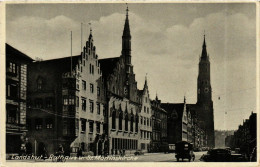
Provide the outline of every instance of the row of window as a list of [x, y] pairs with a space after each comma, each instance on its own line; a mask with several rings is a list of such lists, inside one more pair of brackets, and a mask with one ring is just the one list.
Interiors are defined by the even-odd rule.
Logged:
[[[81, 105], [82, 111], [86, 111], [87, 106], [87, 102], [86, 98], [82, 97], [81, 100]], [[94, 101], [90, 99], [89, 100], [89, 110], [92, 114], [94, 111]], [[97, 102], [96, 105], [97, 110], [97, 114], [100, 114], [101, 106], [101, 104]], [[79, 101], [78, 103], [79, 99], [78, 96], [77, 98], [76, 102], [77, 100], [77, 105], [75, 106], [79, 107]]]
[[152, 133], [153, 132], [146, 131], [142, 131], [141, 129], [141, 138], [146, 139], [151, 139]]
[[135, 150], [137, 149], [138, 141], [133, 139], [128, 139], [116, 138], [112, 138], [112, 149], [121, 150]]
[[149, 114], [149, 107], [144, 106], [144, 112]]
[[[90, 62], [89, 67], [89, 73], [93, 75], [94, 75], [94, 64], [93, 66]], [[83, 71], [82, 65], [81, 68], [79, 64], [78, 67], [78, 71], [79, 69], [82, 73]], [[85, 60], [83, 60], [83, 66], [85, 66]], [[100, 69], [98, 69], [98, 74], [100, 74]], [[97, 65], [97, 60], [96, 63]]]
[[[44, 119], [41, 118], [37, 118], [36, 120], [35, 118], [35, 122], [34, 126], [35, 130], [49, 129], [53, 129], [54, 127], [54, 122], [52, 118], [48, 118]], [[33, 128], [32, 120], [31, 119], [27, 119], [26, 122], [27, 127], [29, 130]]]
[[148, 118], [144, 117], [141, 116], [141, 125], [144, 124], [142, 125], [152, 126], [152, 120]]
[[9, 62], [8, 67], [7, 65], [8, 69], [8, 73], [9, 72], [13, 74], [17, 74], [18, 72], [19, 66], [16, 64], [12, 62]]
[[48, 98], [44, 98], [46, 99], [44, 100], [40, 98], [36, 98], [34, 104], [35, 107], [38, 108], [52, 108], [53, 106], [53, 98], [49, 97], [46, 97]]
[[[134, 119], [135, 119], [136, 119], [135, 130], [135, 132], [138, 132], [138, 118], [139, 120], [138, 116], [137, 116], [134, 118], [133, 114], [130, 119], [129, 121], [128, 115], [127, 113], [125, 116], [124, 123], [125, 121], [125, 125], [124, 129], [126, 131], [128, 131], [129, 130], [128, 126], [128, 122], [130, 121], [130, 132], [133, 132], [134, 126]], [[112, 114], [112, 129], [116, 129], [116, 112], [115, 110]], [[123, 130], [122, 128], [123, 120], [123, 114], [121, 111], [119, 114], [119, 120], [118, 118], [119, 125], [118, 129], [121, 130]]]
[[[81, 119], [81, 133], [86, 133], [86, 119]], [[93, 133], [94, 129], [94, 121], [89, 121], [89, 133]], [[101, 124], [102, 123], [98, 122], [96, 124], [96, 133], [99, 134], [100, 132], [100, 128]]]
[[[82, 89], [85, 90], [86, 90], [86, 81], [82, 80]], [[93, 93], [94, 93], [94, 86], [91, 82], [90, 84], [90, 92]], [[100, 96], [100, 87], [97, 87], [97, 95]]]

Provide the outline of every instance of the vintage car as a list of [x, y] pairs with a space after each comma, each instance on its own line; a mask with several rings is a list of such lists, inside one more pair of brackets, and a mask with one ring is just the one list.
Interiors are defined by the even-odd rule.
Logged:
[[178, 162], [181, 158], [183, 162], [184, 159], [188, 159], [189, 161], [193, 160], [194, 162], [195, 158], [195, 155], [193, 151], [193, 145], [191, 143], [184, 141], [182, 141], [175, 144], [175, 151], [176, 155], [175, 156]]
[[136, 150], [136, 152], [134, 154], [135, 156], [140, 155], [144, 155], [144, 152], [141, 150]]
[[199, 159], [202, 161], [209, 162], [241, 162], [245, 161], [245, 158], [240, 154], [231, 154], [231, 153], [230, 149], [216, 148], [214, 149], [212, 149], [207, 152], [207, 154], [201, 155], [203, 156]]

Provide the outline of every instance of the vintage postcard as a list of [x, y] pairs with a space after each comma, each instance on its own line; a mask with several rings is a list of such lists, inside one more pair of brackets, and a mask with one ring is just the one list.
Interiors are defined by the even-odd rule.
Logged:
[[257, 124], [259, 118], [259, 57], [258, 53], [259, 11], [259, 2], [195, 2], [162, 2], [158, 1], [150, 2], [133, 1], [121, 2], [46, 2], [20, 2], [1, 2], [1, 38], [1, 81], [1, 123], [1, 166], [23, 166], [88, 165], [94, 162], [96, 166], [107, 165], [118, 165], [124, 163], [128, 165], [142, 165], [142, 161], [156, 166], [155, 162], [168, 166], [216, 166], [223, 165], [244, 166], [259, 166], [259, 160]]

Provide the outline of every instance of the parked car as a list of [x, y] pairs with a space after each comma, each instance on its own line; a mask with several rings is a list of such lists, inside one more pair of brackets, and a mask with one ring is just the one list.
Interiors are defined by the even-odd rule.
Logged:
[[195, 155], [193, 151], [193, 145], [191, 143], [184, 141], [182, 141], [175, 144], [175, 151], [176, 155], [175, 156], [178, 162], [181, 158], [183, 162], [184, 159], [188, 159], [189, 161], [193, 160], [194, 162], [195, 158]]
[[135, 156], [140, 155], [144, 155], [144, 152], [141, 150], [136, 150], [136, 152], [134, 154]]
[[240, 154], [231, 154], [231, 151], [229, 149], [215, 148], [216, 149], [212, 149], [207, 152], [207, 154], [203, 154], [201, 158], [200, 159], [201, 161], [210, 162], [241, 162], [245, 161], [245, 157]]

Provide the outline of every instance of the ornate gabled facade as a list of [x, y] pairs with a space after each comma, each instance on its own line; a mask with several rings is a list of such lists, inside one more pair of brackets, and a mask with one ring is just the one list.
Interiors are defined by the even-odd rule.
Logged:
[[93, 43], [93, 37], [91, 32], [89, 38], [81, 54], [81, 55], [37, 62], [30, 64], [29, 69], [29, 104], [27, 120], [27, 125], [30, 129], [29, 134], [29, 141], [32, 143], [36, 143], [37, 148], [33, 148], [37, 152], [32, 152], [36, 155], [40, 155], [45, 147], [49, 154], [56, 152], [59, 144], [62, 144], [66, 155], [75, 154], [80, 147], [84, 152], [91, 151], [95, 154], [101, 154], [101, 150], [105, 147], [105, 141], [98, 136], [104, 136], [104, 130], [103, 130], [107, 123], [105, 119], [105, 95], [102, 75], [98, 61], [98, 57], [96, 54], [96, 49]]
[[99, 60], [105, 81], [106, 93], [107, 97], [108, 115], [108, 125], [109, 147], [109, 154], [118, 154], [123, 152], [128, 153], [132, 152], [138, 148], [139, 130], [139, 121], [140, 106], [138, 94], [137, 89], [137, 83], [135, 79], [135, 75], [133, 72], [133, 66], [131, 62], [131, 38], [129, 22], [128, 14], [128, 10], [127, 8], [125, 22], [122, 39], [122, 49], [120, 57], [104, 59]]
[[139, 122], [140, 131], [139, 140], [139, 148], [144, 152], [149, 152], [151, 149], [152, 131], [152, 110], [151, 103], [150, 99], [148, 86], [147, 82], [147, 78], [145, 78], [145, 82], [143, 90], [138, 90], [139, 96], [140, 98], [141, 108]]

